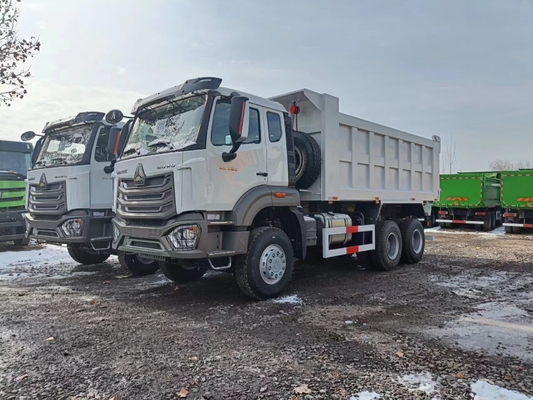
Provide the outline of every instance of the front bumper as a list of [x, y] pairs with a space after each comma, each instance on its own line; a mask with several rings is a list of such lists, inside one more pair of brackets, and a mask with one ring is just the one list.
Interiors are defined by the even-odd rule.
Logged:
[[[112, 216], [95, 217], [87, 211], [81, 210], [75, 210], [59, 216], [43, 219], [29, 213], [25, 215], [28, 226], [28, 235], [32, 238], [51, 243], [64, 244], [77, 244], [88, 247], [95, 251], [106, 251], [111, 249], [112, 235]], [[66, 236], [60, 226], [68, 220], [74, 218], [83, 220], [81, 235], [74, 237]]]
[[25, 227], [25, 223], [23, 215], [24, 211], [0, 211], [0, 242], [24, 239], [26, 230]]
[[[129, 224], [124, 220], [117, 217], [112, 220], [119, 233], [113, 244], [113, 248], [123, 252], [135, 253], [147, 258], [162, 260], [169, 258], [174, 259], [211, 259], [231, 256], [246, 253], [248, 243], [249, 231], [236, 229], [231, 223], [215, 223], [205, 220], [202, 214], [196, 213], [182, 215], [164, 222], [164, 226], [144, 226]], [[200, 236], [195, 250], [176, 250], [166, 235], [180, 225], [190, 225], [197, 224], [200, 228]]]

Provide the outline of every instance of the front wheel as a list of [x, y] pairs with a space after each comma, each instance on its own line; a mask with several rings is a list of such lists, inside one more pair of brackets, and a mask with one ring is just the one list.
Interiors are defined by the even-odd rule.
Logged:
[[136, 254], [127, 254], [124, 252], [118, 252], [118, 258], [120, 263], [122, 267], [130, 271], [133, 275], [138, 276], [144, 276], [148, 275], [153, 274], [159, 269], [158, 261], [144, 258], [139, 256]]
[[18, 239], [14, 240], [14, 245], [17, 246], [28, 246], [30, 242], [30, 238], [28, 237], [29, 238]]
[[186, 267], [174, 262], [160, 261], [159, 263], [159, 267], [165, 276], [170, 280], [177, 283], [184, 283], [194, 281], [200, 279], [207, 271], [207, 269], [194, 266]]
[[235, 272], [238, 284], [242, 292], [249, 297], [261, 300], [276, 297], [282, 293], [288, 285], [292, 275], [294, 259], [292, 246], [288, 237], [281, 229], [269, 227], [262, 227], [253, 230], [250, 235], [248, 250], [246, 254], [238, 258], [236, 263]]
[[110, 255], [109, 253], [91, 253], [87, 251], [80, 248], [74, 247], [68, 247], [69, 254], [73, 260], [79, 263], [87, 265], [96, 264], [102, 263], [108, 259]]

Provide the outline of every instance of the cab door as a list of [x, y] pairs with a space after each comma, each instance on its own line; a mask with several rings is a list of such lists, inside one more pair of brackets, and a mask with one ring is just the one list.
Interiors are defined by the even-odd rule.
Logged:
[[107, 144], [110, 130], [110, 126], [101, 126], [98, 130], [96, 138], [94, 142], [91, 158], [90, 181], [90, 189], [91, 209], [111, 209], [112, 203], [112, 196], [113, 190], [111, 173], [106, 173], [103, 168], [111, 163], [111, 156], [107, 151]]
[[248, 137], [238, 150], [235, 159], [225, 163], [222, 158], [222, 152], [229, 152], [232, 148], [229, 129], [230, 103], [224, 101], [219, 98], [213, 108], [206, 146], [207, 150], [207, 177], [206, 198], [208, 210], [217, 210], [224, 211], [233, 209], [236, 202], [247, 192], [255, 187], [267, 185], [268, 181], [266, 138], [263, 121], [264, 113], [261, 107], [251, 104], [249, 108], [249, 126]]

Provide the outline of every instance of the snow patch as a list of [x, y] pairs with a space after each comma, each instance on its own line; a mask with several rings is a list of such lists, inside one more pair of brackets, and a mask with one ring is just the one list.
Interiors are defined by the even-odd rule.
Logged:
[[381, 395], [375, 392], [364, 391], [357, 394], [351, 397], [350, 396], [350, 400], [377, 400], [382, 398]]
[[493, 385], [487, 382], [483, 381], [477, 381], [471, 384], [471, 389], [474, 395], [474, 400], [533, 400], [533, 397], [527, 396], [521, 393], [513, 391]]
[[409, 391], [421, 391], [429, 394], [430, 393], [437, 392], [436, 388], [437, 384], [433, 379], [430, 373], [422, 373], [418, 374], [411, 374], [403, 376], [398, 378], [398, 382], [405, 386], [409, 387]]
[[494, 230], [488, 232], [484, 232], [472, 230], [460, 229], [442, 229], [439, 227], [434, 227], [432, 228], [425, 229], [425, 232], [436, 233], [450, 234], [461, 235], [478, 235], [484, 238], [494, 238], [506, 235], [504, 227], [499, 227]]
[[302, 305], [303, 301], [296, 295], [289, 295], [291, 296], [286, 296], [271, 300], [275, 303], [285, 304]]

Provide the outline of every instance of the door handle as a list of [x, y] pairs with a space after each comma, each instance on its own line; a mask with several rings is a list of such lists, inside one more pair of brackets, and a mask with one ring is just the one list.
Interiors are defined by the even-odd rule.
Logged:
[[266, 177], [268, 176], [268, 173], [266, 172], [257, 172], [256, 175]]

